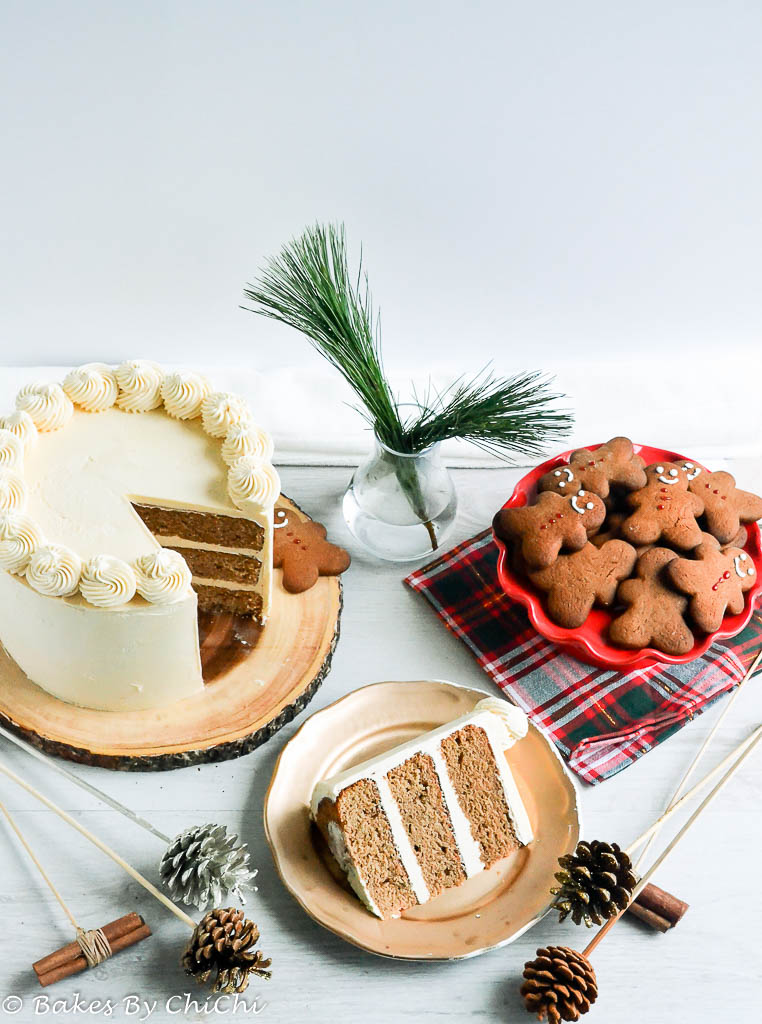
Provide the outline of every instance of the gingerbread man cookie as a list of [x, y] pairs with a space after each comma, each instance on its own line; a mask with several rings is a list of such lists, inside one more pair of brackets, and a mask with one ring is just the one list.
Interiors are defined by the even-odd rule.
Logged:
[[283, 570], [283, 588], [291, 593], [300, 593], [309, 589], [317, 582], [319, 576], [339, 575], [351, 565], [348, 552], [326, 540], [327, 531], [323, 525], [317, 522], [299, 519], [292, 510], [276, 506], [274, 519], [273, 566]]
[[562, 494], [582, 488], [605, 498], [609, 496], [611, 485], [618, 485], [629, 491], [640, 489], [646, 484], [643, 459], [635, 454], [632, 442], [627, 437], [615, 437], [594, 450], [579, 449], [572, 452], [568, 463], [551, 470], [542, 477], [538, 484], [538, 491], [555, 491]]
[[721, 544], [730, 544], [739, 533], [742, 524], [754, 522], [762, 517], [762, 498], [752, 493], [738, 489], [733, 476], [725, 471], [712, 472], [701, 471], [694, 476], [689, 475], [689, 490], [700, 498], [704, 504], [704, 512], [709, 532], [719, 540]]
[[720, 628], [725, 612], [735, 615], [743, 611], [745, 602], [744, 595], [754, 584], [756, 577], [756, 568], [750, 556], [739, 548], [728, 547], [721, 549], [715, 544], [704, 542], [695, 549], [695, 559], [677, 558], [667, 564], [666, 572], [673, 585], [690, 598], [690, 613], [697, 626], [708, 634]]
[[591, 542], [573, 554], [559, 556], [551, 566], [530, 572], [530, 578], [536, 586], [547, 593], [548, 615], [558, 624], [568, 628], [575, 628], [582, 625], [587, 618], [594, 604], [609, 606], [614, 602], [619, 582], [629, 576], [635, 564], [637, 556], [633, 547], [622, 540], [611, 540], [598, 549]]
[[563, 547], [572, 550], [579, 550], [587, 543], [589, 534], [597, 530], [604, 521], [606, 510], [602, 499], [581, 489], [566, 498], [552, 492], [545, 492], [539, 495], [536, 504], [530, 506], [501, 509], [494, 518], [493, 525], [496, 536], [507, 542], [517, 542], [522, 555], [529, 567], [540, 568], [551, 565]]
[[612, 621], [609, 630], [610, 639], [621, 646], [634, 649], [652, 646], [665, 653], [673, 655], [685, 654], [694, 647], [695, 639], [684, 618], [688, 603], [687, 597], [671, 588], [665, 575], [665, 566], [679, 557], [676, 552], [666, 548], [654, 547], [638, 558], [634, 578], [623, 581], [619, 586], [617, 596], [619, 601], [628, 606], [626, 611]]
[[702, 532], [696, 518], [704, 511], [704, 502], [688, 489], [690, 481], [679, 465], [664, 462], [651, 465], [646, 469], [647, 483], [645, 487], [628, 495], [628, 504], [635, 510], [620, 527], [620, 536], [638, 546], [652, 544], [663, 541], [682, 550], [690, 550], [699, 545], [702, 539]]

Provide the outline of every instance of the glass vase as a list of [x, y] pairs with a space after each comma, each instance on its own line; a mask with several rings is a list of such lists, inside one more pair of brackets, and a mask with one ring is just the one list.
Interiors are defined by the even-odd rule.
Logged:
[[394, 451], [375, 438], [374, 451], [355, 472], [343, 497], [343, 513], [350, 531], [361, 544], [376, 556], [389, 561], [409, 561], [430, 555], [442, 545], [455, 519], [457, 504], [453, 482], [447, 469], [441, 462], [440, 445], [436, 444], [419, 453], [409, 454]]

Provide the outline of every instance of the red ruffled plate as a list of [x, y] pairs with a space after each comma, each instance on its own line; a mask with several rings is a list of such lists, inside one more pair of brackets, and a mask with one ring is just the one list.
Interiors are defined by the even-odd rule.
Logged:
[[[713, 633], [699, 636], [692, 650], [684, 655], [670, 655], [651, 647], [634, 650], [625, 649], [612, 645], [608, 639], [608, 627], [614, 616], [609, 610], [594, 608], [581, 628], [569, 629], [558, 625], [548, 617], [542, 595], [525, 579], [516, 575], [510, 567], [505, 544], [495, 536], [499, 551], [498, 576], [501, 587], [508, 597], [524, 605], [534, 628], [543, 636], [579, 659], [608, 669], [631, 669], [659, 662], [676, 664], [689, 662], [704, 654], [715, 640], [734, 637], [748, 625], [762, 589], [762, 536], [757, 523], [747, 526], [748, 538], [745, 549], [754, 561], [757, 570], [755, 583], [747, 593], [743, 613], [733, 616], [726, 616], [720, 629]], [[571, 450], [554, 457], [534, 469], [518, 482], [511, 496], [503, 507], [520, 507], [531, 503], [536, 498], [538, 481], [546, 472], [568, 461]], [[667, 450], [641, 445], [634, 445], [635, 451], [642, 456], [647, 465], [658, 461], [683, 462], [686, 457]], [[585, 446], [594, 451], [600, 444]]]

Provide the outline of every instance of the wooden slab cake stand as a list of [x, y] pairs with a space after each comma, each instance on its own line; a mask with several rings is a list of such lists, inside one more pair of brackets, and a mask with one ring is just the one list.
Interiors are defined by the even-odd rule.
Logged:
[[[250, 619], [230, 614], [199, 614], [204, 692], [165, 707], [126, 712], [104, 712], [64, 703], [31, 682], [0, 646], [0, 722], [46, 752], [78, 762], [124, 771], [168, 770], [194, 764], [231, 759], [249, 753], [295, 717], [309, 702], [328, 673], [338, 639], [343, 590], [339, 577], [320, 577], [315, 586], [300, 594], [289, 594], [283, 589], [280, 570], [274, 570], [272, 613], [264, 629]], [[303, 519], [309, 518], [289, 499], [282, 495], [276, 504]]]

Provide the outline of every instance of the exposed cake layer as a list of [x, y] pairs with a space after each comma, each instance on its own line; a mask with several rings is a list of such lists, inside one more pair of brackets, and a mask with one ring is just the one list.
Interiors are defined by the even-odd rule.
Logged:
[[423, 876], [430, 897], [438, 895], [446, 889], [459, 884], [467, 877], [465, 872], [437, 771], [432, 757], [420, 753], [390, 771], [387, 776], [390, 789], [398, 808]]
[[[502, 701], [488, 698], [470, 714], [319, 784], [313, 794], [311, 813], [358, 895], [380, 917], [396, 916], [478, 873], [532, 840], [532, 829], [504, 753], [527, 729], [524, 713]], [[377, 798], [371, 813], [385, 822], [383, 840], [377, 828], [373, 840], [366, 831], [356, 832], [360, 820], [341, 813], [342, 802], [361, 784], [372, 784]], [[395, 862], [404, 872], [406, 884], [401, 887], [377, 866]], [[398, 893], [392, 901], [378, 878], [391, 879]]]
[[180, 544], [162, 545], [175, 551], [182, 556], [188, 565], [194, 577], [210, 578], [244, 584], [255, 585], [259, 582], [262, 568], [259, 559], [242, 553], [230, 553], [212, 549], [191, 547]]
[[479, 845], [482, 862], [488, 867], [520, 846], [506, 795], [506, 789], [501, 778], [497, 762], [487, 736], [483, 729], [473, 725], [468, 725], [442, 740], [441, 749], [460, 804], [470, 822], [472, 834]]
[[254, 590], [226, 586], [220, 581], [202, 582], [194, 578], [193, 583], [193, 588], [197, 595], [199, 608], [203, 611], [213, 611], [253, 616], [261, 622], [263, 615], [263, 601], [262, 594]]
[[202, 512], [132, 502], [133, 507], [147, 527], [161, 543], [163, 537], [184, 539], [231, 548], [244, 548], [260, 552], [263, 548], [265, 531], [263, 526], [247, 518], [223, 514]]

